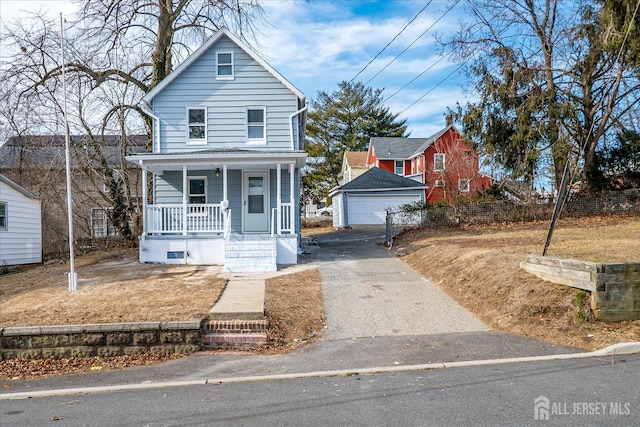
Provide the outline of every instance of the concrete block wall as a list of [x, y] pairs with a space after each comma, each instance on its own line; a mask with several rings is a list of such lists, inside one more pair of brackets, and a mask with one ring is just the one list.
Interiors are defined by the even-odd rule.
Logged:
[[100, 324], [70, 325], [34, 327], [7, 327], [0, 329], [0, 360], [13, 359], [34, 359], [84, 357], [99, 356], [103, 357], [138, 354], [147, 352], [164, 354], [173, 353], [189, 354], [200, 350], [202, 343], [202, 319], [191, 320], [191, 321]]
[[597, 319], [606, 321], [640, 320], [640, 263], [597, 263], [532, 255], [528, 255], [525, 260], [520, 266], [525, 270], [545, 280], [581, 289], [591, 291], [591, 306]]

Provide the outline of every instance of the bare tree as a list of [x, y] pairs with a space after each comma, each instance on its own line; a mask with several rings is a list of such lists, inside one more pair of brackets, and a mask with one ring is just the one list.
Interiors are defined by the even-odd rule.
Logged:
[[[65, 23], [64, 49], [66, 62], [61, 64], [60, 22], [36, 14], [31, 18], [9, 23], [1, 37], [5, 58], [0, 67], [0, 94], [5, 95], [0, 102], [0, 113], [5, 126], [4, 133], [14, 135], [63, 134], [61, 76], [63, 68], [67, 74], [70, 129], [72, 134], [83, 136], [80, 143], [73, 147], [78, 168], [112, 207], [112, 221], [123, 236], [133, 237], [127, 220], [136, 210], [133, 187], [126, 170], [124, 156], [131, 153], [133, 148], [129, 146], [130, 134], [151, 134], [151, 121], [138, 104], [142, 96], [164, 79], [174, 67], [221, 27], [228, 27], [250, 43], [255, 42], [258, 24], [263, 20], [263, 11], [257, 0], [82, 0], [76, 17]], [[119, 135], [120, 159], [114, 163], [105, 157], [106, 135]], [[105, 193], [101, 190], [104, 185], [110, 190]]]

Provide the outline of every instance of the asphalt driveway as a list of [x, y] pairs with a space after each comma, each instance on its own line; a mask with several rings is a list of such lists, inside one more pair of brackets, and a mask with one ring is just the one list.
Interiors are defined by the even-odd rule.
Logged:
[[381, 245], [385, 233], [384, 226], [361, 226], [322, 235], [306, 248], [309, 254], [304, 256], [305, 260], [317, 264], [322, 277], [325, 310], [327, 318], [327, 326], [323, 334], [324, 340], [387, 336], [431, 335], [435, 334], [486, 331], [487, 327], [472, 314], [443, 293], [436, 285], [421, 276]]

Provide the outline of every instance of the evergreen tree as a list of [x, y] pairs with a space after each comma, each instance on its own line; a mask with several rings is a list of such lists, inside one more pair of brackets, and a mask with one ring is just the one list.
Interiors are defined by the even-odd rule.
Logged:
[[309, 168], [304, 176], [305, 196], [312, 200], [319, 200], [327, 195], [330, 189], [338, 185], [344, 151], [367, 151], [370, 138], [383, 136], [398, 137], [408, 136], [406, 119], [398, 120], [398, 115], [389, 112], [389, 108], [383, 105], [382, 90], [369, 88], [360, 83], [349, 83], [344, 81], [338, 84], [339, 88], [331, 93], [320, 91], [316, 100], [312, 102], [307, 124], [307, 138], [305, 149], [309, 156]]

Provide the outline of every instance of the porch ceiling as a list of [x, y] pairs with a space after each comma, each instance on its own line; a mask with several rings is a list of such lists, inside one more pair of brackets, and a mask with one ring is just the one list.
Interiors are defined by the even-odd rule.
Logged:
[[211, 169], [222, 168], [225, 164], [228, 169], [257, 170], [276, 169], [277, 164], [286, 165], [293, 164], [298, 168], [303, 167], [306, 161], [306, 153], [302, 151], [294, 152], [221, 152], [199, 151], [188, 153], [142, 154], [127, 156], [127, 160], [141, 167], [145, 166], [150, 171], [154, 173], [160, 173], [164, 171], [181, 171], [184, 165], [189, 169]]

